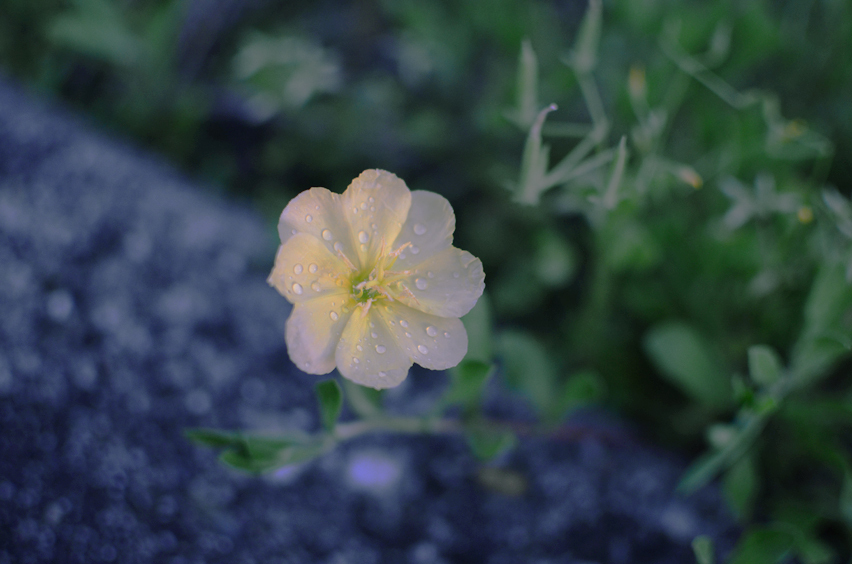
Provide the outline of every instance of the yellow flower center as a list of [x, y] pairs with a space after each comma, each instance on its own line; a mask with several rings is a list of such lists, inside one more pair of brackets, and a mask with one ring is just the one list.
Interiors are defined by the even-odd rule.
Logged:
[[394, 251], [386, 252], [384, 239], [382, 239], [381, 246], [375, 265], [368, 273], [362, 272], [352, 277], [351, 282], [352, 286], [350, 297], [358, 304], [363, 306], [365, 314], [373, 302], [384, 298], [393, 301], [390, 291], [391, 284], [396, 284], [400, 290], [409, 294], [410, 292], [401, 280], [411, 273], [407, 271], [394, 271], [390, 270], [400, 255], [411, 243], [407, 242]]

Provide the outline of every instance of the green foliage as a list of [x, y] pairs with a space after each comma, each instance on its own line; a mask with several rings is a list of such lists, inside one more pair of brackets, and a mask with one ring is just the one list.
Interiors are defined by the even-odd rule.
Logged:
[[342, 410], [343, 400], [343, 392], [337, 381], [333, 380], [326, 380], [316, 384], [315, 388], [322, 424], [327, 431], [333, 430]]
[[652, 328], [644, 338], [645, 350], [664, 376], [690, 396], [694, 401], [712, 408], [718, 409], [727, 407], [731, 401], [731, 391], [725, 367], [721, 366], [712, 350], [703, 338], [690, 326], [679, 323], [668, 323]]

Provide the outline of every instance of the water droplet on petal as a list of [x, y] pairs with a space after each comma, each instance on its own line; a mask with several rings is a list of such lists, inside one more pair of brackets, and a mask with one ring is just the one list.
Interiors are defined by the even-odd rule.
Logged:
[[436, 328], [432, 326], [428, 326], [426, 329], [426, 332], [428, 336], [433, 337], [437, 335], [437, 332]]
[[366, 210], [368, 206], [367, 203], [368, 202], [362, 202], [360, 206], [362, 208], [360, 209]]
[[297, 275], [301, 274], [303, 270], [303, 266], [300, 264], [296, 264], [293, 269], [294, 273]]
[[303, 290], [301, 285], [295, 282], [292, 286], [292, 290], [294, 294], [298, 295], [302, 295]]
[[328, 241], [332, 240], [333, 236], [330, 230], [326, 229], [324, 229], [321, 233], [323, 239]]
[[332, 320], [334, 321], [338, 320], [339, 316], [336, 311], [331, 311], [329, 315]]
[[426, 233], [427, 232], [427, 228], [421, 224], [418, 223], [413, 226], [413, 230], [416, 235], [422, 235]]
[[378, 334], [376, 332], [372, 332], [371, 335], [371, 337], [375, 339], [378, 338]]
[[358, 235], [358, 238], [361, 243], [366, 243], [369, 239], [369, 235], [364, 231], [360, 231]]
[[411, 333], [407, 332], [405, 332], [405, 336], [408, 338], [411, 338], [412, 337]]
[[316, 273], [318, 269], [318, 265], [316, 264], [310, 264], [308, 269], [310, 273]]
[[420, 250], [419, 248], [415, 246], [411, 246], [410, 249], [410, 251], [412, 255], [416, 255], [419, 254]]
[[444, 332], [443, 334], [445, 338], [449, 339], [450, 337], [450, 333], [448, 332]]
[[427, 288], [428, 284], [428, 283], [425, 279], [421, 278], [417, 278], [415, 281], [415, 285], [417, 289], [421, 290], [425, 290]]
[[333, 247], [335, 251], [342, 252], [343, 247], [341, 243], [339, 241], [334, 243]]
[[356, 345], [356, 349], [360, 352], [364, 350], [363, 349], [361, 345]]
[[318, 282], [314, 281], [311, 285], [312, 290], [316, 291], [314, 292], [319, 292], [321, 291], [321, 287]]
[[399, 321], [400, 325], [404, 328], [407, 328], [409, 325], [407, 321], [405, 320], [401, 320]]
[[385, 372], [381, 371], [378, 374], [379, 377], [382, 378], [386, 377], [388, 375]]
[[359, 364], [360, 362], [360, 361], [357, 357], [353, 357], [353, 359], [352, 359], [354, 364]]
[[375, 200], [372, 196], [368, 198], [368, 201], [371, 203], [373, 203]]
[[421, 344], [417, 346], [418, 351], [422, 354], [426, 354], [429, 352], [428, 351], [427, 347]]
[[430, 271], [428, 272], [427, 273], [428, 278], [434, 278], [434, 276], [433, 272]]
[[386, 352], [386, 347], [382, 345], [377, 345], [375, 348], [377, 353], [380, 354], [382, 354]]
[[305, 220], [307, 223], [311, 223], [313, 219], [314, 218], [310, 215], [306, 215]]

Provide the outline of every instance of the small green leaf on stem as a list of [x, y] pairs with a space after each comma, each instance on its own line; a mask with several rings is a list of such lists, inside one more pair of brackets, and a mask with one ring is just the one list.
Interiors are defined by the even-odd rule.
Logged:
[[716, 564], [713, 542], [711, 538], [705, 535], [701, 535], [694, 538], [692, 542], [692, 547], [696, 560], [696, 564]]
[[449, 371], [451, 379], [451, 383], [440, 402], [442, 405], [460, 404], [468, 408], [475, 406], [481, 396], [485, 384], [491, 377], [497, 368], [493, 365], [476, 360], [469, 360], [465, 359], [457, 366]]
[[321, 419], [324, 428], [329, 431], [333, 430], [341, 411], [342, 407], [343, 394], [339, 385], [336, 380], [330, 379], [317, 384], [315, 389], [320, 411]]
[[775, 564], [785, 561], [791, 554], [795, 540], [794, 536], [791, 532], [775, 528], [754, 528], [742, 538], [735, 550], [730, 560], [730, 564]]
[[760, 386], [770, 386], [780, 378], [782, 374], [782, 365], [778, 356], [771, 347], [764, 345], [756, 345], [748, 348], [748, 358], [749, 372], [753, 381]]
[[514, 446], [516, 442], [516, 435], [510, 431], [498, 429], [477, 423], [468, 426], [466, 430], [466, 437], [469, 445], [474, 455], [479, 459], [485, 461], [490, 460]]

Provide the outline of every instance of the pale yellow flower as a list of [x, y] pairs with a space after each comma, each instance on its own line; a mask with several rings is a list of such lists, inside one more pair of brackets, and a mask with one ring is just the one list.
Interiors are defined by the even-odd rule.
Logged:
[[282, 212], [278, 227], [281, 243], [268, 281], [295, 306], [286, 324], [286, 342], [291, 360], [301, 369], [312, 374], [325, 374], [337, 367], [341, 374], [354, 382], [377, 389], [397, 386], [406, 376], [413, 361], [428, 369], [446, 369], [457, 365], [467, 352], [468, 338], [460, 318], [472, 308], [484, 290], [484, 273], [480, 259], [451, 245], [456, 219], [447, 199], [428, 191], [410, 191], [404, 182], [392, 173], [380, 170], [366, 170], [340, 195], [323, 188], [312, 188], [295, 197]]

